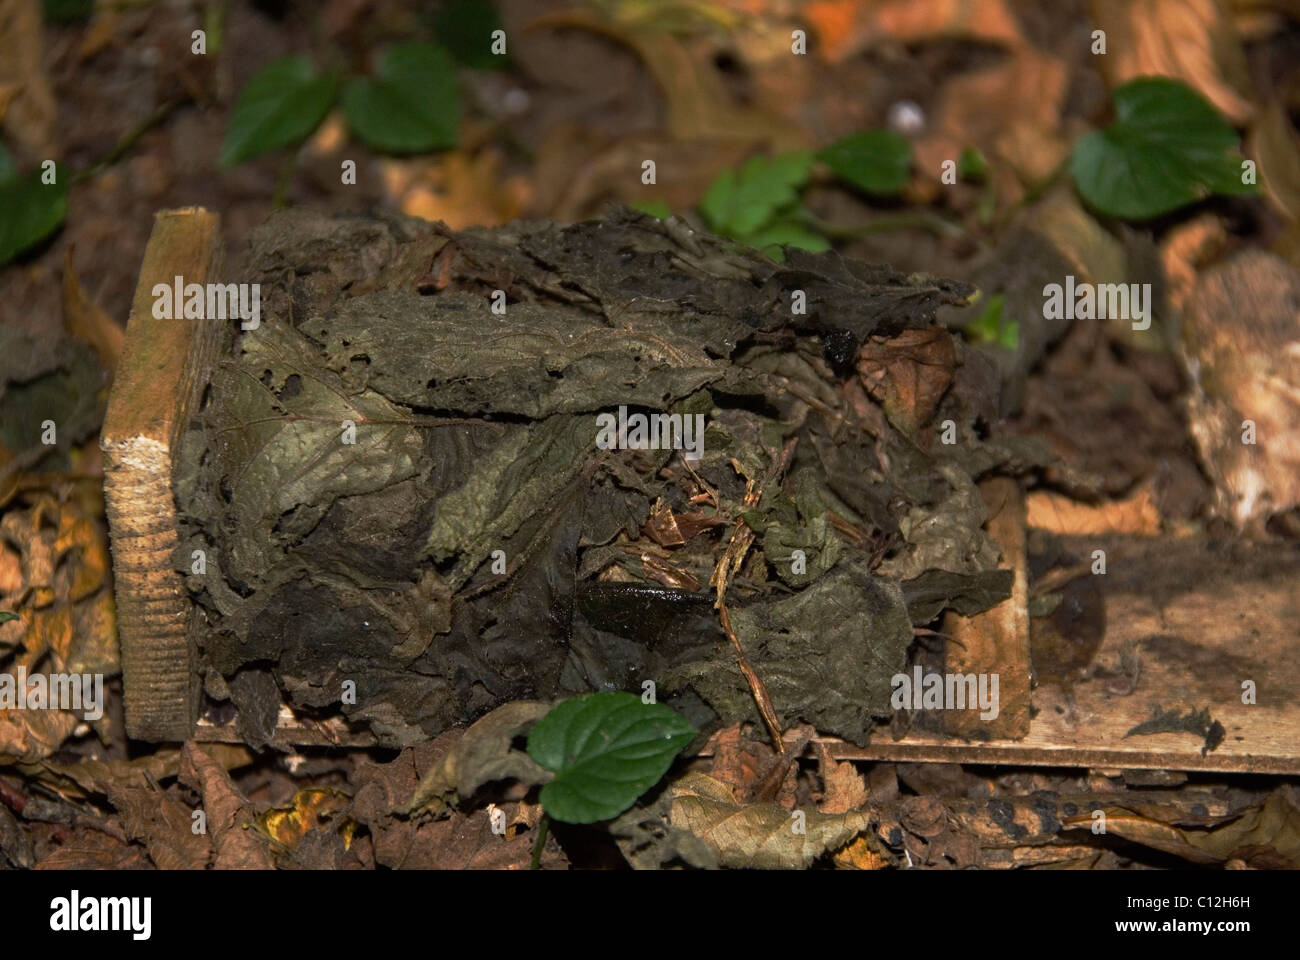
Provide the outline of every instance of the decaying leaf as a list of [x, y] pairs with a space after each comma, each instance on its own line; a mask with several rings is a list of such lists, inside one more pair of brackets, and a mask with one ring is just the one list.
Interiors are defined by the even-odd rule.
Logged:
[[764, 803], [742, 806], [736, 803], [729, 788], [705, 774], [691, 773], [670, 784], [667, 790], [671, 797], [669, 825], [699, 838], [714, 851], [721, 866], [733, 868], [788, 869], [806, 868], [823, 855], [833, 852], [872, 827], [872, 817], [865, 811], [852, 811], [841, 814], [827, 814], [815, 809], [793, 811], [776, 803]]
[[526, 751], [512, 746], [514, 740], [551, 709], [552, 704], [540, 702], [515, 702], [499, 707], [473, 724], [439, 763], [434, 763], [423, 776], [409, 804], [410, 810], [414, 811], [437, 800], [450, 798], [453, 793], [462, 798], [469, 798], [484, 784], [494, 780], [511, 779], [530, 785], [545, 783], [553, 776], [533, 760]]
[[[902, 669], [912, 636], [911, 623], [899, 587], [890, 581], [844, 564], [792, 597], [764, 605], [734, 608], [731, 621], [755, 668], [763, 678], [779, 716], [787, 721], [804, 720], [823, 732], [839, 735], [855, 742], [864, 742], [872, 726], [871, 717], [889, 714], [890, 678]], [[726, 647], [709, 660], [688, 664], [664, 680], [669, 687], [688, 679], [724, 717], [756, 717], [745, 681]], [[834, 611], [828, 620], [822, 613]]]
[[[839, 390], [863, 341], [916, 345], [888, 363], [889, 391], [918, 418], [932, 412], [958, 359], [950, 334], [932, 324], [937, 306], [966, 302], [965, 286], [792, 249], [782, 265], [683, 225], [624, 210], [588, 224], [527, 223], [458, 232], [409, 220], [327, 219], [298, 211], [273, 220], [254, 234], [244, 274], [263, 284], [260, 328], [231, 335], [199, 422], [186, 437], [177, 484], [186, 530], [174, 562], [214, 624], [203, 653], [242, 713], [258, 713], [238, 678], [257, 675], [273, 716], [272, 678], [291, 707], [333, 708], [346, 681], [358, 695], [341, 708], [395, 746], [408, 746], [512, 700], [548, 700], [603, 689], [633, 689], [651, 676], [679, 701], [692, 725], [749, 718], [754, 700], [705, 585], [725, 550], [730, 614], [753, 669], [774, 689], [779, 710], [859, 741], [888, 709], [888, 679], [902, 667], [912, 624], [895, 577], [870, 574], [897, 531], [905, 542], [892, 562], [910, 576], [939, 566], [959, 578], [929, 600], [975, 606], [991, 595], [980, 577], [997, 566], [982, 534], [983, 510], [962, 497], [973, 473], [1019, 469], [1006, 454], [969, 436], [945, 464], [888, 423], [868, 396]], [[206, 550], [207, 574], [195, 577], [187, 567], [193, 549]], [[438, 781], [436, 793], [482, 782]], [[796, 289], [808, 310], [789, 310]]]
[[257, 814], [236, 788], [222, 764], [205, 749], [191, 742], [184, 745], [179, 773], [181, 782], [200, 793], [214, 852], [213, 869], [270, 869], [273, 865], [271, 853], [266, 841], [251, 827]]

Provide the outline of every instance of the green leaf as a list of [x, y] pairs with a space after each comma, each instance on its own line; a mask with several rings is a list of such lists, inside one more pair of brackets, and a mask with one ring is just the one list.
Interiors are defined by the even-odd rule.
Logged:
[[775, 261], [784, 262], [783, 247], [791, 247], [816, 252], [824, 251], [830, 248], [830, 243], [825, 237], [811, 230], [796, 219], [781, 219], [761, 227], [756, 233], [736, 238], [758, 250]]
[[658, 199], [637, 203], [630, 204], [633, 208], [648, 214], [659, 219], [665, 219], [672, 215], [671, 209], [665, 201]]
[[913, 153], [910, 141], [890, 130], [870, 130], [853, 134], [822, 150], [817, 156], [838, 176], [868, 193], [880, 195], [896, 194], [904, 188], [909, 180]]
[[68, 190], [66, 175], [59, 174], [54, 184], [42, 184], [41, 171], [37, 169], [26, 175], [13, 175], [0, 181], [0, 259], [0, 264], [5, 263], [51, 234], [62, 222], [66, 215]]
[[964, 180], [981, 181], [986, 177], [988, 170], [988, 162], [986, 156], [976, 147], [967, 147], [962, 152], [958, 161], [958, 174]]
[[17, 615], [11, 612], [4, 611], [0, 611], [0, 624], [2, 624], [12, 620], [16, 620], [20, 619]]
[[424, 43], [411, 43], [391, 48], [381, 57], [375, 77], [352, 79], [343, 90], [343, 106], [350, 127], [359, 138], [376, 149], [392, 153], [418, 153], [453, 147], [458, 142], [459, 96], [454, 64], [448, 53], [440, 47]]
[[508, 55], [492, 53], [492, 33], [501, 28], [501, 22], [493, 5], [485, 0], [454, 0], [435, 14], [434, 23], [437, 39], [460, 62], [475, 69], [502, 69], [508, 64]]
[[312, 133], [324, 118], [334, 98], [337, 78], [333, 72], [320, 73], [305, 57], [287, 57], [275, 61], [256, 74], [242, 90], [233, 110], [222, 149], [220, 163], [227, 167], [271, 150], [299, 143]]
[[1206, 99], [1185, 84], [1165, 78], [1137, 78], [1114, 91], [1116, 119], [1107, 129], [1090, 133], [1076, 144], [1069, 165], [1080, 194], [1093, 208], [1107, 215], [1128, 220], [1149, 219], [1216, 194], [1254, 193], [1254, 186], [1242, 184], [1237, 132]]
[[713, 181], [700, 203], [700, 209], [713, 232], [739, 239], [754, 234], [771, 220], [777, 212], [798, 203], [798, 191], [808, 179], [813, 156], [805, 151], [771, 157], [753, 156], [738, 170], [726, 170]]
[[554, 708], [532, 728], [528, 740], [528, 753], [539, 765], [556, 773], [555, 779], [542, 788], [540, 799], [546, 813], [554, 819], [572, 823], [589, 823], [612, 818], [623, 812], [662, 777], [678, 753], [692, 740], [696, 732], [684, 719], [663, 704], [645, 704], [637, 696], [622, 692], [604, 692], [565, 701]]

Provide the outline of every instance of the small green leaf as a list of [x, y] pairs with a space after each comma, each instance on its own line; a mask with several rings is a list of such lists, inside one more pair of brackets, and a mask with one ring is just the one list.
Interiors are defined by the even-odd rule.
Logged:
[[1208, 101], [1186, 84], [1165, 78], [1149, 77], [1134, 80], [1114, 90], [1115, 120], [1107, 129], [1090, 133], [1075, 145], [1069, 166], [1081, 196], [1093, 207], [1105, 215], [1131, 220], [1149, 219], [1216, 194], [1254, 193], [1255, 186], [1242, 184], [1238, 134]]
[[589, 823], [612, 818], [626, 810], [665, 774], [677, 754], [692, 740], [696, 732], [684, 719], [663, 704], [644, 704], [639, 697], [624, 692], [605, 692], [563, 701], [533, 726], [528, 739], [528, 753], [539, 765], [556, 773], [555, 779], [543, 787], [539, 798], [547, 814], [555, 820], [573, 823]]
[[896, 194], [904, 188], [909, 180], [913, 153], [910, 141], [890, 130], [870, 130], [853, 134], [824, 149], [817, 156], [840, 177], [868, 193], [880, 195]]
[[6, 263], [18, 254], [44, 239], [58, 227], [66, 216], [68, 188], [66, 175], [60, 172], [54, 184], [42, 184], [41, 171], [37, 169], [26, 175], [12, 175], [0, 181], [0, 255], [0, 264]]
[[714, 179], [700, 203], [701, 211], [713, 232], [738, 239], [754, 234], [771, 220], [778, 211], [798, 203], [798, 191], [808, 179], [813, 156], [807, 152], [796, 152], [773, 157], [753, 156], [738, 170], [727, 170]]
[[350, 127], [360, 139], [378, 150], [394, 153], [418, 153], [453, 147], [457, 144], [460, 110], [457, 80], [452, 59], [442, 48], [427, 43], [411, 43], [390, 48], [381, 58], [374, 78], [353, 78], [344, 89], [343, 106]]
[[12, 620], [19, 620], [20, 618], [15, 613], [4, 611], [0, 611], [0, 624], [2, 624]]
[[830, 243], [825, 237], [811, 230], [797, 219], [781, 219], [765, 225], [753, 234], [736, 238], [758, 250], [775, 261], [784, 262], [783, 247], [790, 247], [816, 252], [824, 251], [830, 248]]
[[492, 52], [493, 32], [501, 28], [501, 22], [493, 5], [485, 0], [454, 0], [435, 13], [434, 24], [437, 39], [460, 62], [475, 69], [502, 69], [509, 63], [508, 54], [496, 54]]
[[654, 200], [630, 204], [633, 208], [662, 220], [667, 218], [672, 215], [671, 209], [665, 201], [658, 199]]
[[1009, 350], [1015, 351], [1018, 347], [1019, 335], [1019, 325], [1017, 321], [1007, 321], [1003, 315], [1005, 296], [1000, 293], [991, 297], [976, 319], [965, 328], [965, 332], [972, 341], [983, 343], [995, 343]]
[[962, 152], [958, 161], [958, 174], [963, 180], [982, 181], [988, 173], [987, 157], [976, 147], [966, 147]]
[[273, 62], [254, 76], [242, 90], [233, 110], [222, 149], [220, 163], [227, 167], [271, 150], [299, 143], [312, 133], [324, 118], [334, 98], [337, 78], [333, 72], [320, 73], [305, 57], [286, 57]]

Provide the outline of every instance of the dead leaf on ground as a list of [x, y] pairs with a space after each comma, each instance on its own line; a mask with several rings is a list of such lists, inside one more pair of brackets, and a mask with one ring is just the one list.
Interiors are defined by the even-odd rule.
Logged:
[[[504, 816], [507, 829], [503, 835], [493, 832], [491, 811], [485, 808], [468, 814], [454, 813], [449, 818], [420, 824], [411, 843], [409, 855], [400, 866], [410, 869], [470, 870], [498, 869], [520, 870], [529, 868], [536, 837], [535, 824], [524, 830], [517, 829], [528, 817], [527, 804], [511, 803], [497, 807]], [[566, 869], [570, 863], [553, 836], [548, 836], [541, 859], [541, 869]]]
[[1020, 44], [1024, 39], [1018, 22], [1005, 0], [884, 0], [866, 4], [858, 0], [811, 0], [800, 11], [817, 38], [818, 51], [828, 63], [838, 63], [880, 41], [915, 44], [946, 38], [956, 38], [1010, 46]]
[[395, 869], [401, 867], [410, 853], [418, 823], [405, 811], [425, 772], [441, 765], [465, 731], [459, 729], [445, 732], [434, 740], [406, 748], [392, 762], [382, 763], [358, 756], [349, 775], [349, 783], [353, 790], [352, 815], [368, 829], [373, 843], [375, 860], [379, 865]]
[[3, 129], [8, 138], [19, 145], [29, 160], [54, 158], [57, 154], [54, 136], [57, 105], [49, 80], [44, 70], [44, 36], [42, 6], [39, 0], [0, 0], [0, 89], [12, 97], [3, 113]]
[[89, 827], [78, 827], [65, 839], [43, 856], [34, 867], [38, 870], [118, 870], [151, 869], [153, 865], [146, 850], [137, 844], [124, 841]]
[[117, 812], [128, 835], [138, 841], [144, 842], [155, 865], [161, 870], [205, 870], [211, 853], [210, 839], [205, 833], [194, 833], [191, 811], [164, 791], [154, 786], [118, 782], [109, 787], [108, 799]]
[[468, 729], [440, 763], [436, 763], [426, 771], [408, 807], [413, 812], [431, 804], [436, 809], [455, 793], [462, 799], [470, 797], [482, 785], [495, 780], [514, 780], [530, 785], [545, 783], [554, 777], [525, 752], [512, 747], [513, 740], [551, 710], [552, 704], [538, 701], [518, 701], [503, 705], [478, 720]]
[[571, 28], [596, 32], [633, 50], [649, 70], [666, 101], [668, 132], [673, 139], [683, 141], [698, 139], [739, 139], [758, 145], [766, 144], [779, 153], [808, 146], [808, 135], [790, 122], [753, 106], [737, 103], [727, 90], [722, 75], [703, 44], [694, 49], [688, 42], [668, 32], [618, 22], [591, 11], [575, 8], [541, 16], [526, 24], [529, 30]]
[[1160, 517], [1155, 502], [1152, 484], [1141, 485], [1129, 498], [1090, 505], [1050, 491], [1040, 490], [1030, 493], [1026, 498], [1027, 526], [1062, 534], [1092, 535], [1109, 534], [1127, 534], [1153, 536], [1160, 534]]
[[715, 851], [722, 866], [735, 868], [788, 869], [806, 868], [823, 855], [833, 852], [872, 827], [871, 815], [861, 810], [839, 814], [827, 814], [815, 809], [793, 811], [778, 803], [737, 804], [728, 785], [704, 774], [688, 773], [667, 787], [671, 797], [669, 825], [693, 834]]
[[473, 226], [496, 226], [515, 219], [530, 200], [531, 191], [528, 181], [522, 176], [503, 176], [501, 172], [503, 156], [497, 149], [489, 147], [472, 154], [460, 151], [449, 152], [435, 159], [383, 160], [380, 164], [380, 174], [391, 203], [406, 214], [433, 221], [442, 221], [455, 230]]
[[[95, 794], [107, 794], [110, 786], [116, 783], [136, 783], [149, 779], [158, 782], [178, 774], [181, 763], [181, 749], [159, 748], [154, 753], [134, 758], [93, 759], [88, 757], [72, 762], [44, 760], [38, 764], [19, 767], [25, 775], [42, 781], [66, 798], [78, 799]], [[245, 746], [230, 744], [208, 744], [204, 749], [224, 770], [236, 769], [252, 762], [253, 755]]]
[[262, 813], [256, 820], [256, 828], [270, 841], [272, 849], [277, 855], [292, 853], [307, 835], [315, 831], [337, 832], [343, 839], [344, 850], [349, 846], [358, 824], [347, 814], [352, 799], [341, 791], [327, 787], [311, 787], [297, 791], [289, 805], [274, 807]]
[[1156, 75], [1180, 79], [1200, 92], [1237, 126], [1247, 124], [1256, 109], [1247, 97], [1250, 91], [1249, 75], [1244, 52], [1233, 23], [1218, 0], [1090, 0], [1089, 7], [1096, 27], [1106, 32], [1106, 54], [1096, 59], [1112, 89], [1138, 77]]
[[852, 761], [837, 761], [832, 757], [824, 744], [818, 743], [818, 752], [820, 773], [823, 785], [823, 794], [819, 804], [821, 811], [830, 814], [841, 814], [864, 807], [870, 799], [866, 780]]
[[82, 284], [76, 272], [73, 261], [74, 246], [70, 244], [65, 257], [63, 293], [63, 320], [66, 331], [71, 335], [83, 339], [93, 347], [102, 364], [110, 369], [115, 367], [122, 348], [125, 332], [90, 296]]
[[[1137, 814], [1118, 806], [1104, 808], [1106, 832], [1197, 864], [1221, 864], [1234, 859], [1242, 860], [1248, 865], [1266, 869], [1300, 868], [1300, 811], [1291, 787], [1281, 787], [1264, 801], [1227, 823], [1206, 829], [1182, 828]], [[1064, 820], [1064, 826], [1091, 829], [1094, 819], [1091, 812]]]
[[860, 349], [857, 366], [858, 373], [865, 388], [884, 408], [891, 423], [913, 438], [931, 421], [940, 400], [952, 381], [956, 363], [956, 354], [951, 334], [944, 328], [936, 328], [907, 330], [891, 338], [871, 337]]
[[255, 811], [237, 790], [223, 765], [206, 749], [190, 741], [183, 749], [179, 774], [181, 782], [200, 793], [215, 854], [213, 864], [214, 869], [272, 869], [273, 861], [268, 844], [256, 830], [248, 829], [257, 817]]
[[925, 131], [914, 142], [917, 175], [912, 186], [920, 196], [933, 201], [945, 189], [932, 171], [941, 170], [945, 161], [957, 161], [964, 149], [974, 146], [982, 150], [991, 160], [989, 176], [1000, 206], [1018, 203], [1027, 185], [1044, 179], [1060, 164], [1070, 145], [1059, 129], [1069, 80], [1066, 63], [1023, 42], [1009, 48], [1004, 59], [985, 68], [961, 74], [944, 85]]
[[1259, 180], [1267, 197], [1279, 212], [1292, 221], [1300, 221], [1300, 152], [1297, 148], [1296, 134], [1280, 102], [1274, 99], [1257, 116], [1246, 140], [1246, 153], [1257, 162]]

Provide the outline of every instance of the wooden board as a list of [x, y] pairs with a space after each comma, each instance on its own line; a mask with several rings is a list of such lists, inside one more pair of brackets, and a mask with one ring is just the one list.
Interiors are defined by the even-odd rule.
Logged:
[[172, 569], [172, 554], [178, 543], [171, 471], [179, 437], [211, 368], [217, 329], [211, 322], [153, 317], [153, 285], [182, 279], [203, 284], [214, 277], [219, 257], [219, 217], [198, 207], [158, 212], [147, 247], [101, 434], [105, 465], [104, 486], [113, 560], [128, 737], [152, 740], [182, 740], [191, 737], [198, 703], [195, 662], [194, 611], [181, 575]]
[[[975, 743], [933, 734], [914, 734], [895, 742], [885, 731], [865, 747], [833, 741], [831, 754], [842, 759], [1086, 767], [1231, 771], [1300, 775], [1300, 551], [1294, 546], [1188, 538], [1068, 537], [1075, 553], [1088, 557], [1094, 549], [1106, 550], [1107, 573], [1097, 578], [1105, 601], [1106, 633], [1094, 662], [1099, 672], [1067, 691], [1058, 684], [1040, 684], [1032, 693], [1036, 712], [1026, 738]], [[1157, 708], [1208, 709], [1227, 731], [1221, 746], [1202, 756], [1203, 740], [1187, 732], [1124, 737], [1129, 730], [1152, 717]], [[1134, 644], [1142, 664], [1136, 685], [1126, 695], [1117, 670], [1126, 641]], [[1256, 704], [1242, 703], [1244, 681], [1256, 684]]]

